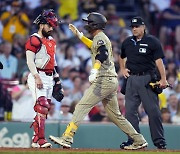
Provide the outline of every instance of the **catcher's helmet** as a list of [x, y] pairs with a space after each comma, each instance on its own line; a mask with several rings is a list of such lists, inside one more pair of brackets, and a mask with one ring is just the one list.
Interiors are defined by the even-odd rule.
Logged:
[[33, 23], [38, 25], [41, 24], [48, 24], [53, 27], [57, 27], [59, 22], [60, 22], [57, 17], [56, 14], [55, 14], [53, 9], [47, 9], [49, 10], [44, 10], [34, 21]]
[[87, 26], [86, 24], [84, 27], [87, 31], [91, 32], [95, 30], [102, 29], [100, 30], [104, 30], [107, 22], [107, 19], [102, 14], [95, 12], [91, 12], [93, 13], [88, 14], [87, 18], [86, 18], [81, 19], [86, 22], [87, 22]]

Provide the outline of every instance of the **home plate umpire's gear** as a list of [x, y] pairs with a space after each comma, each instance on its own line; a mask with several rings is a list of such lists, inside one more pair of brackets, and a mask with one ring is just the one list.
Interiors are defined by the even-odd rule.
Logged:
[[59, 78], [54, 78], [55, 84], [53, 88], [52, 96], [59, 102], [64, 98], [62, 97], [64, 97], [61, 83], [57, 84], [57, 83], [59, 80]]

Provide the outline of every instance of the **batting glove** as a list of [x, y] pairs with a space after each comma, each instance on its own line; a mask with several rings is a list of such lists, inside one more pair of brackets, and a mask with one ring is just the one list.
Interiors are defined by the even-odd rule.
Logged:
[[69, 24], [69, 28], [74, 34], [78, 36], [79, 40], [80, 39], [83, 37], [83, 33], [82, 32], [78, 32], [80, 31], [72, 24]]
[[90, 83], [92, 83], [96, 78], [98, 71], [97, 69], [92, 69], [90, 73], [89, 80]]

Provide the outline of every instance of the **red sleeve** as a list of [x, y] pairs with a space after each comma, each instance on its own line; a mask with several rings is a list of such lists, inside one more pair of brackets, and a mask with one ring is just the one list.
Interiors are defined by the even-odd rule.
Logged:
[[56, 43], [55, 39], [52, 39], [52, 41], [55, 45]]
[[40, 39], [39, 39], [35, 36], [33, 36], [29, 38], [26, 43], [25, 46], [26, 51], [29, 50], [35, 53], [39, 50], [41, 46], [41, 42]]

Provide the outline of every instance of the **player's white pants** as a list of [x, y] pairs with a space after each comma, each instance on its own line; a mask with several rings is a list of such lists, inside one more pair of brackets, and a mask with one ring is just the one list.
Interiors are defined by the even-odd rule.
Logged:
[[35, 103], [40, 96], [44, 96], [48, 99], [51, 99], [52, 95], [53, 87], [53, 76], [49, 76], [44, 73], [46, 72], [39, 71], [39, 75], [43, 83], [43, 88], [41, 89], [39, 89], [36, 87], [35, 80], [32, 74], [31, 73], [29, 74], [27, 82], [28, 82], [28, 85], [32, 93], [32, 95]]

